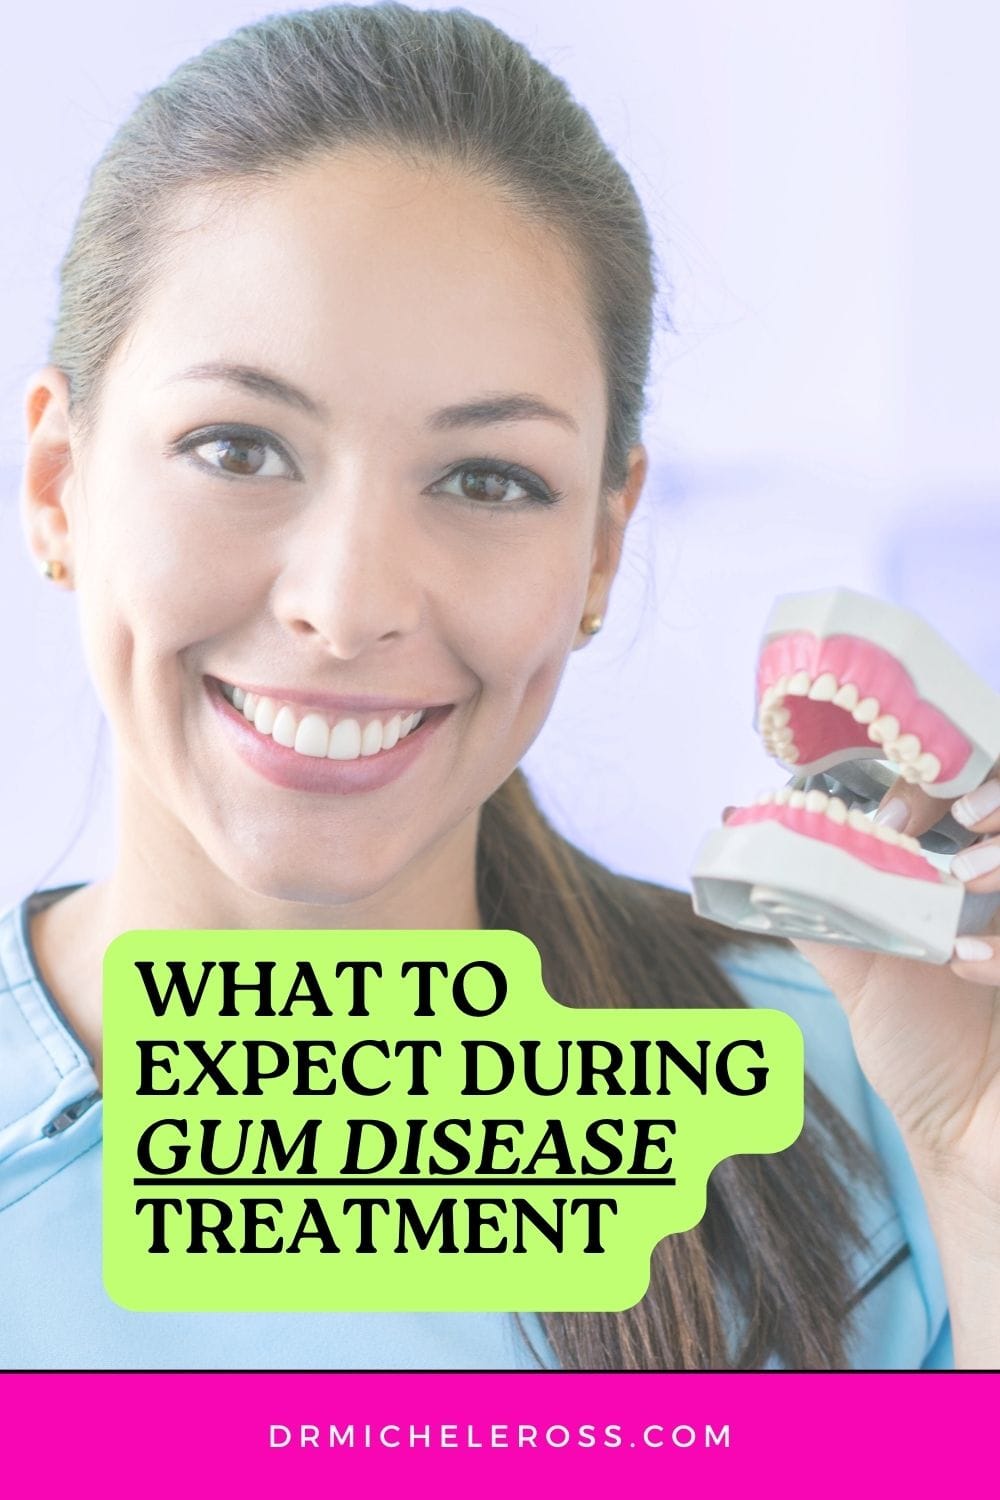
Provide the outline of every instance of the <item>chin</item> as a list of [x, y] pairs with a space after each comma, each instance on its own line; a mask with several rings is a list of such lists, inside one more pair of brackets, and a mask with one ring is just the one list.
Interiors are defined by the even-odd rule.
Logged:
[[301, 863], [292, 868], [283, 868], [267, 856], [253, 855], [245, 859], [220, 861], [219, 866], [233, 884], [258, 897], [269, 900], [315, 906], [336, 906], [361, 901], [376, 894], [390, 879], [390, 872], [374, 872], [368, 867], [362, 880], [357, 869], [338, 871], [327, 865], [323, 870], [303, 868]]

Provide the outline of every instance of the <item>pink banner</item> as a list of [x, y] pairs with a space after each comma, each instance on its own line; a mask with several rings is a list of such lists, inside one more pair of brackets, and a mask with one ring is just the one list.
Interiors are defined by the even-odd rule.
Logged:
[[407, 1492], [506, 1497], [516, 1485], [581, 1484], [589, 1494], [616, 1483], [670, 1486], [696, 1482], [699, 1495], [767, 1494], [858, 1495], [934, 1495], [978, 1474], [981, 1483], [994, 1463], [992, 1438], [1000, 1376], [974, 1373], [846, 1374], [627, 1375], [545, 1374], [28, 1373], [2, 1375], [3, 1489], [9, 1495], [106, 1495], [127, 1476], [145, 1499], [334, 1494], [357, 1484], [361, 1495], [403, 1483]]

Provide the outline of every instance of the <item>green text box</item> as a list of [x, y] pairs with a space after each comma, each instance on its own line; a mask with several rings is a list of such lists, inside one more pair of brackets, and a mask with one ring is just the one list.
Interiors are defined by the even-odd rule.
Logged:
[[661, 1237], [696, 1226], [705, 1212], [707, 1179], [715, 1164], [736, 1153], [777, 1153], [797, 1139], [803, 1121], [803, 1047], [800, 1029], [786, 1013], [762, 1009], [587, 1009], [560, 1004], [544, 991], [538, 950], [523, 934], [504, 930], [256, 931], [134, 931], [115, 939], [105, 954], [104, 1280], [113, 1300], [135, 1310], [392, 1310], [619, 1311], [636, 1303], [647, 1291], [650, 1253]]

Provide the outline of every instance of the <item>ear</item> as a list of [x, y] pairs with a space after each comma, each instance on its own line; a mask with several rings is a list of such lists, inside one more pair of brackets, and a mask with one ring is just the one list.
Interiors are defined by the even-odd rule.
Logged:
[[[626, 528], [637, 505], [648, 473], [649, 459], [645, 446], [639, 443], [630, 450], [628, 458], [628, 473], [624, 487], [609, 496], [604, 511], [599, 519], [593, 554], [592, 566], [583, 613], [605, 616], [612, 584], [620, 562]], [[572, 649], [577, 649], [593, 638], [580, 630], [580, 637]]]
[[32, 375], [25, 392], [24, 407], [28, 436], [21, 495], [22, 522], [30, 551], [40, 567], [47, 561], [62, 563], [62, 586], [72, 587], [73, 565], [73, 542], [70, 520], [70, 511], [74, 474], [70, 440], [69, 389], [65, 375], [55, 366], [47, 365]]

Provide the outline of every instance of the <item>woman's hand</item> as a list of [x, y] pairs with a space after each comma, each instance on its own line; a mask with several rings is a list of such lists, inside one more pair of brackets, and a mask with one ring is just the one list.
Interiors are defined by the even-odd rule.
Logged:
[[[957, 939], [955, 959], [947, 967], [807, 941], [796, 944], [838, 996], [850, 1019], [857, 1054], [872, 1085], [890, 1107], [910, 1146], [926, 1157], [966, 1163], [1000, 1208], [1000, 926], [995, 919], [988, 934]], [[918, 836], [941, 818], [947, 806], [900, 779], [884, 797], [879, 816], [899, 830]], [[1000, 891], [1000, 838], [992, 837], [959, 855], [951, 870], [973, 893]], [[1000, 782], [995, 775], [950, 808], [957, 821], [979, 833], [1000, 833]]]
[[[988, 934], [958, 938], [952, 963], [942, 966], [812, 942], [795, 942], [841, 1002], [848, 1016], [858, 1059], [868, 1079], [895, 1116], [923, 1188], [943, 1260], [955, 1333], [956, 1364], [966, 1368], [1000, 1363], [1000, 919], [995, 917]], [[1000, 892], [1000, 830], [1000, 779], [995, 766], [990, 778], [950, 808], [956, 820], [987, 838], [956, 857], [950, 869], [973, 893]], [[879, 816], [896, 829], [918, 836], [941, 818], [947, 806], [900, 779], [884, 797]]]

